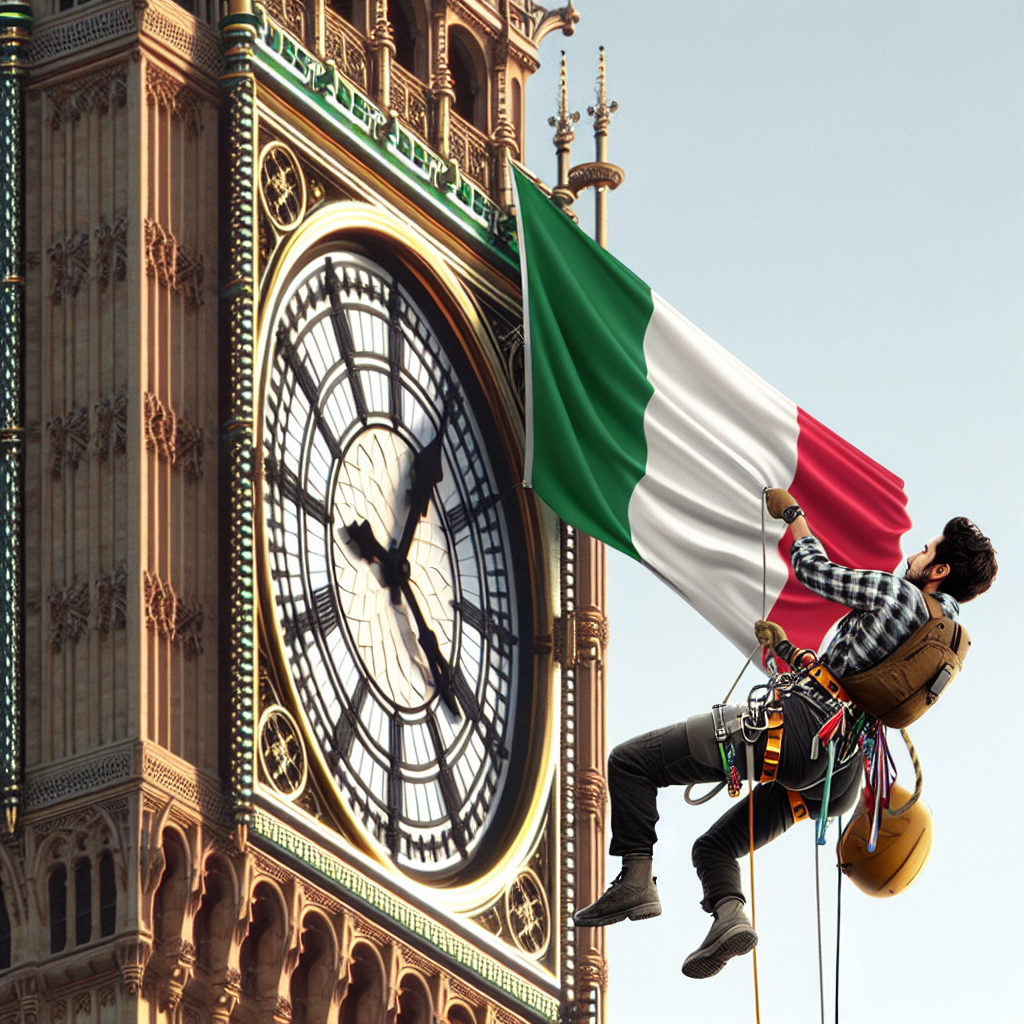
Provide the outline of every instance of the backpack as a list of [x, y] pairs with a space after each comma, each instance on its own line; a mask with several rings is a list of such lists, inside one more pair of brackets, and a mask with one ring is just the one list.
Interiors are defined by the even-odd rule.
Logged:
[[929, 594], [923, 594], [929, 613], [929, 619], [912, 633], [910, 637], [875, 666], [841, 679], [840, 683], [855, 705], [870, 714], [889, 727], [902, 728], [917, 720], [936, 701], [947, 685], [960, 671], [971, 641], [967, 632], [956, 622], [944, 616], [939, 602]]

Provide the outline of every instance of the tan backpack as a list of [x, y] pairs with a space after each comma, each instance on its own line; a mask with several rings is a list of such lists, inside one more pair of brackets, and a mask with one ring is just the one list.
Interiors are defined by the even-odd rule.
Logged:
[[961, 669], [970, 643], [969, 635], [958, 623], [944, 616], [939, 602], [929, 594], [923, 594], [930, 618], [876, 666], [841, 679], [841, 685], [855, 705], [890, 727], [903, 728], [921, 717]]

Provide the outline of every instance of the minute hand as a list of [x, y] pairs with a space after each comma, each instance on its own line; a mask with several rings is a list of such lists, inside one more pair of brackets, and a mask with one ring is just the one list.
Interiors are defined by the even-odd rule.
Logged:
[[442, 417], [437, 432], [432, 440], [415, 454], [412, 467], [409, 494], [409, 511], [398, 547], [400, 560], [407, 557], [419, 520], [427, 513], [434, 488], [443, 478], [442, 447], [449, 417], [449, 403], [445, 401]]
[[440, 649], [435, 633], [429, 627], [415, 598], [410, 582], [406, 579], [401, 586], [402, 593], [412, 613], [417, 626], [419, 643], [427, 658], [433, 679], [442, 699], [452, 714], [461, 717], [461, 712], [454, 694], [450, 668]]

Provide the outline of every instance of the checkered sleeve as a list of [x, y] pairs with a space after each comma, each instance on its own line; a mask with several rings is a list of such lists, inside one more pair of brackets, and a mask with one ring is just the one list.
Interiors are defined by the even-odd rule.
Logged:
[[828, 557], [820, 541], [814, 535], [794, 540], [790, 555], [796, 578], [811, 591], [829, 600], [851, 608], [864, 611], [879, 610], [892, 604], [897, 598], [897, 580], [889, 573], [879, 571], [850, 569], [832, 562]]

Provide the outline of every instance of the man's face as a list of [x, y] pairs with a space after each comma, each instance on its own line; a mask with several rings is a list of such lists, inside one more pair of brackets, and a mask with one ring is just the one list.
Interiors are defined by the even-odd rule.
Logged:
[[910, 556], [907, 561], [907, 568], [906, 579], [919, 587], [923, 587], [929, 580], [931, 570], [935, 560], [937, 546], [944, 540], [944, 536], [940, 535], [928, 541], [922, 550]]

